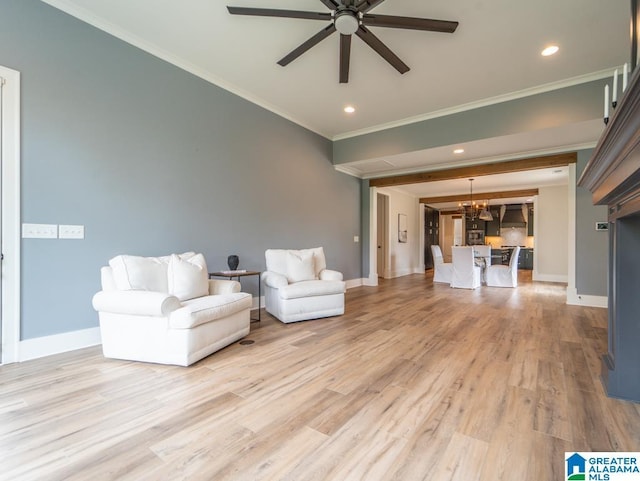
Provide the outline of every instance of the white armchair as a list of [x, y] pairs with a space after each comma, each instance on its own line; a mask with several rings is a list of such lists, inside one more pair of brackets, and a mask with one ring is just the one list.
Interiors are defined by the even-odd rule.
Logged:
[[344, 296], [346, 285], [340, 272], [327, 269], [323, 247], [318, 248], [298, 250], [270, 249], [265, 252], [266, 266], [266, 271], [261, 274], [265, 292], [265, 309], [283, 323], [288, 323], [319, 318], [335, 316], [344, 314]]
[[104, 357], [187, 366], [232, 343], [248, 334], [250, 330], [250, 310], [252, 303], [251, 294], [240, 292], [240, 284], [234, 281], [222, 280], [209, 280], [205, 260], [202, 254], [187, 253], [162, 257], [117, 256], [109, 261], [109, 265], [101, 268], [102, 290], [93, 296], [93, 306], [99, 312], [100, 329]]
[[456, 288], [461, 288], [474, 289], [481, 286], [481, 268], [475, 265], [473, 251], [472, 247], [453, 246], [452, 249], [452, 256], [453, 272], [452, 276], [451, 287]]
[[452, 277], [453, 267], [452, 263], [445, 263], [443, 257], [441, 249], [439, 245], [431, 245], [432, 257], [433, 257], [434, 271], [433, 282], [440, 282], [450, 284]]
[[513, 288], [518, 286], [518, 260], [520, 249], [520, 247], [516, 247], [512, 249], [509, 265], [508, 266], [500, 265], [491, 265], [486, 270], [486, 282], [487, 286], [498, 287], [509, 287]]

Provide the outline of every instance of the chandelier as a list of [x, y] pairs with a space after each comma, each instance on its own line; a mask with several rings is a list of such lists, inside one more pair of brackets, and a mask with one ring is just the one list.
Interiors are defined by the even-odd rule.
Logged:
[[483, 204], [476, 203], [473, 199], [473, 184], [474, 178], [469, 179], [470, 183], [470, 197], [469, 204], [459, 202], [459, 211], [471, 220], [478, 219], [488, 221], [492, 221], [493, 217], [491, 213], [488, 208], [488, 201]]

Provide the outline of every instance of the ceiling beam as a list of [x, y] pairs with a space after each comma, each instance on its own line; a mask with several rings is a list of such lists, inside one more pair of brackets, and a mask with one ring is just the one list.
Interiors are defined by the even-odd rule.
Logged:
[[516, 172], [566, 166], [577, 161], [577, 152], [566, 153], [504, 162], [485, 164], [410, 174], [369, 179], [369, 186], [374, 187], [386, 187], [447, 180]]
[[[473, 198], [478, 201], [495, 199], [499, 199], [521, 197], [531, 197], [539, 194], [538, 189], [523, 189], [525, 190], [503, 191], [495, 192], [473, 193]], [[419, 199], [419, 203], [432, 204], [468, 201], [470, 198], [470, 193], [467, 193], [452, 195], [433, 197], [424, 197]]]

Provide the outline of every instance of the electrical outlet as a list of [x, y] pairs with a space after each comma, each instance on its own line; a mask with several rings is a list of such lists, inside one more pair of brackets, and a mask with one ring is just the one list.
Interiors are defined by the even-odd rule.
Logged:
[[84, 225], [59, 225], [59, 239], [84, 239]]
[[23, 223], [22, 226], [22, 238], [43, 238], [54, 239], [58, 237], [58, 232], [57, 225], [53, 224], [33, 224]]

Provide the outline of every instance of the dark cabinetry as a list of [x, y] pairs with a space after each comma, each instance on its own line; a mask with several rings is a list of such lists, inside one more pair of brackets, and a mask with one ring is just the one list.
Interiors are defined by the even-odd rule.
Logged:
[[526, 270], [533, 270], [533, 249], [529, 248], [521, 248], [519, 255], [518, 262], [518, 268]]
[[433, 268], [433, 261], [431, 249], [431, 245], [439, 245], [439, 211], [429, 207], [425, 207], [425, 222], [424, 227], [425, 231], [424, 236], [425, 240], [424, 245], [425, 250], [424, 255], [425, 269]]
[[471, 219], [467, 217], [465, 221], [465, 227], [467, 231], [470, 230], [485, 230], [485, 226], [486, 222], [477, 218], [473, 219]]

